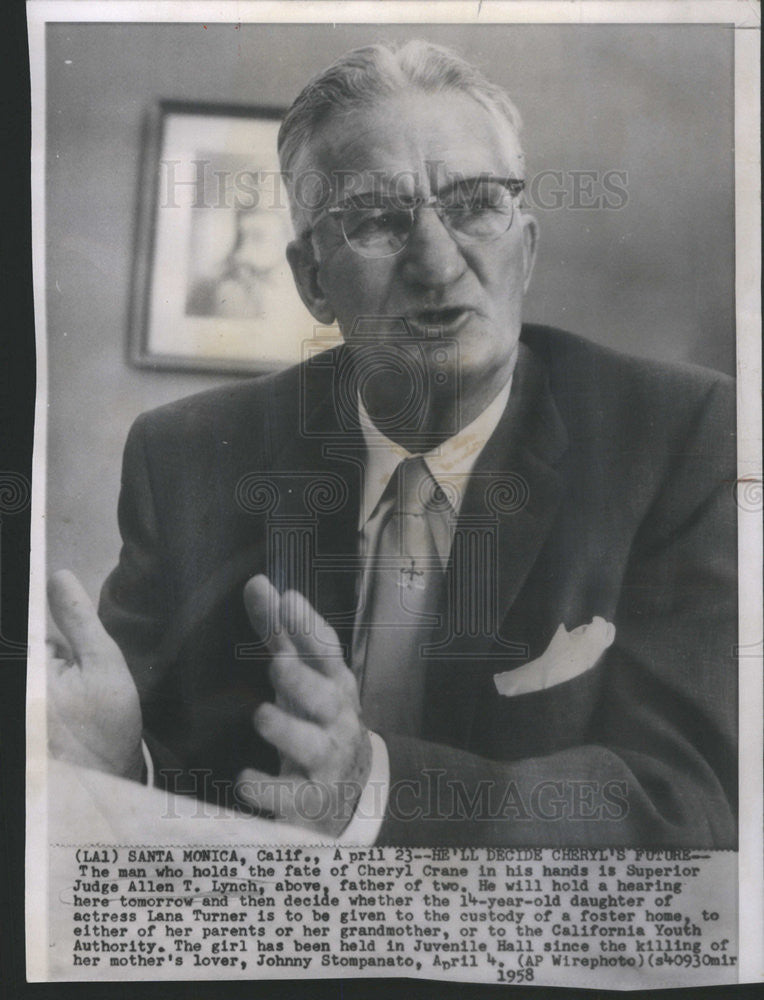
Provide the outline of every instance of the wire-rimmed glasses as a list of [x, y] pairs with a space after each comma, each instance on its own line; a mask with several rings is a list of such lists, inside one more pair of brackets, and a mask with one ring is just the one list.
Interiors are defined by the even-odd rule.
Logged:
[[334, 218], [340, 223], [344, 240], [353, 251], [364, 257], [374, 259], [389, 257], [400, 253], [407, 245], [415, 225], [417, 215], [422, 209], [432, 207], [454, 239], [460, 243], [490, 242], [510, 230], [514, 216], [516, 200], [523, 190], [524, 181], [515, 178], [499, 179], [492, 176], [480, 176], [459, 181], [429, 197], [406, 200], [374, 192], [349, 198], [345, 203], [328, 208], [314, 221], [314, 227], [324, 216]]

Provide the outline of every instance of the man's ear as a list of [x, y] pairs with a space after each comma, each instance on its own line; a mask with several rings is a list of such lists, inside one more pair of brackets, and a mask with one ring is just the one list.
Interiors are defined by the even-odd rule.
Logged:
[[310, 239], [299, 237], [289, 243], [286, 250], [286, 256], [292, 271], [294, 280], [302, 300], [315, 319], [326, 326], [334, 322], [335, 314], [321, 286], [318, 276], [318, 263]]
[[537, 246], [539, 233], [539, 227], [536, 219], [530, 215], [523, 214], [521, 217], [523, 248], [524, 282], [523, 287], [524, 293], [528, 289], [536, 257]]

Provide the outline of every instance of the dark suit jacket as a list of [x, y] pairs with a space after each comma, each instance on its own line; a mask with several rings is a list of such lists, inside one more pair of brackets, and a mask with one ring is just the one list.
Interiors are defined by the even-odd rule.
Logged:
[[[407, 739], [384, 733], [391, 759], [391, 796], [379, 843], [734, 847], [736, 782], [736, 556], [734, 398], [731, 380], [715, 372], [630, 359], [558, 330], [525, 327], [508, 407], [474, 468], [461, 511], [449, 570], [450, 600], [429, 655], [422, 739]], [[348, 645], [352, 631], [359, 501], [364, 454], [352, 392], [347, 392], [347, 352], [340, 348], [289, 371], [186, 398], [138, 418], [127, 439], [119, 513], [123, 544], [119, 564], [104, 585], [99, 613], [124, 652], [140, 691], [145, 722], [172, 786], [231, 804], [234, 777], [245, 764], [277, 770], [276, 754], [253, 733], [251, 711], [271, 694], [265, 656], [246, 619], [241, 596], [245, 580], [260, 571], [305, 593]], [[540, 656], [561, 622], [570, 630], [599, 615], [616, 625], [615, 643], [592, 669], [560, 685], [511, 698], [498, 695], [492, 676]]]

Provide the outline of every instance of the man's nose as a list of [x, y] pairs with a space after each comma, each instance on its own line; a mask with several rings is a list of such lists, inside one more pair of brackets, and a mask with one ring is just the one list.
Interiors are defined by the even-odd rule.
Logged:
[[403, 273], [410, 282], [429, 288], [435, 288], [449, 285], [459, 278], [465, 270], [467, 265], [458, 245], [433, 206], [428, 206], [418, 209], [404, 254]]

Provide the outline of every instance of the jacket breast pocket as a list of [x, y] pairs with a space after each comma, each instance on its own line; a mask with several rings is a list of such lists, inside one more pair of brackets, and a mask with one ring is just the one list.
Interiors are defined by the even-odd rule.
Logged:
[[547, 755], [591, 741], [590, 725], [599, 699], [605, 668], [604, 656], [596, 665], [570, 680], [542, 689], [508, 697], [498, 693], [492, 679], [490, 686], [475, 717], [473, 733], [478, 742], [477, 751], [483, 755], [497, 760], [511, 760]]

